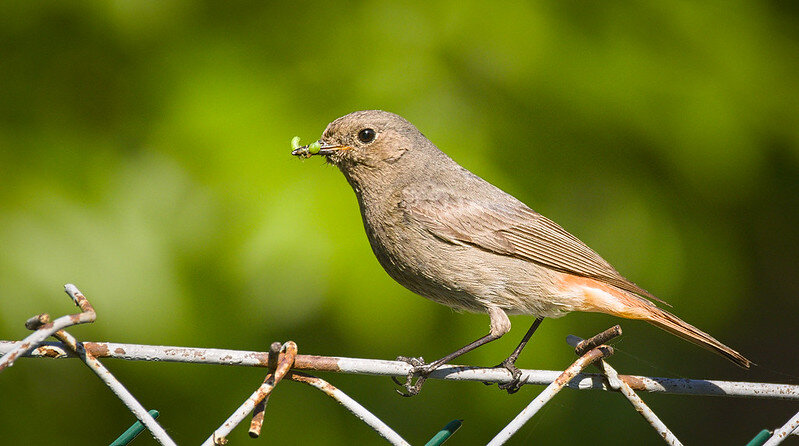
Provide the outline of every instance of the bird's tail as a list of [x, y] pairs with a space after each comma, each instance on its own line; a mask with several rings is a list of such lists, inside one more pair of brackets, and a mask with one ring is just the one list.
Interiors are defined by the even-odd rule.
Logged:
[[589, 279], [581, 279], [583, 285], [591, 285], [583, 288], [586, 298], [582, 310], [600, 312], [630, 319], [644, 320], [668, 332], [726, 358], [742, 368], [750, 368], [753, 363], [738, 352], [727, 346], [708, 334], [668, 312], [657, 307], [646, 299], [631, 293], [603, 284], [598, 284], [594, 281]]
[[751, 368], [752, 362], [736, 351], [722, 343], [713, 337], [670, 313], [654, 306], [649, 309], [649, 316], [644, 320], [666, 331], [713, 352], [726, 358], [742, 368]]

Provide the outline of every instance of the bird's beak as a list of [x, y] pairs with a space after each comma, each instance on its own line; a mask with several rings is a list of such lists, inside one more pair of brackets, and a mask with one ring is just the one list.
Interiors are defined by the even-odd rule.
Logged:
[[296, 148], [291, 153], [292, 155], [302, 157], [309, 157], [315, 155], [321, 155], [325, 156], [330, 155], [340, 150], [345, 150], [350, 148], [347, 146], [332, 144], [319, 140], [317, 142]]

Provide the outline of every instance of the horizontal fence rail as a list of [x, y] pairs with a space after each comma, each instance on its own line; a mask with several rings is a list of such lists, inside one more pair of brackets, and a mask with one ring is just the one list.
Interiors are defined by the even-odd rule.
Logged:
[[[83, 342], [84, 349], [97, 358], [108, 358], [139, 361], [155, 361], [212, 364], [235, 366], [267, 367], [268, 352], [203, 348], [96, 342]], [[788, 400], [799, 400], [799, 385], [694, 379], [679, 379], [618, 374], [619, 379], [637, 391], [658, 393]], [[338, 372], [342, 373], [406, 377], [413, 367], [406, 362], [387, 360], [308, 355], [297, 354], [293, 370]], [[445, 365], [432, 373], [429, 378], [435, 379], [505, 383], [513, 379], [507, 370], [500, 368], [485, 368], [455, 365]], [[579, 373], [567, 386], [574, 390], [612, 390], [601, 373]], [[46, 342], [25, 355], [30, 357], [63, 359], [73, 357], [61, 342]], [[550, 385], [563, 371], [522, 369], [522, 380], [529, 385]], [[0, 355], [5, 354], [14, 346], [15, 342], [0, 340]]]

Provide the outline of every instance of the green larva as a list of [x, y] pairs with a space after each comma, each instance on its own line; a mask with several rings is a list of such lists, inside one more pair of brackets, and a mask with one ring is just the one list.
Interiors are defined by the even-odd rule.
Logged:
[[[319, 153], [321, 148], [319, 141], [316, 141], [306, 146], [302, 151], [298, 153], [301, 156], [308, 157]], [[291, 145], [293, 152], [301, 148], [300, 143], [300, 136], [296, 136], [291, 139]]]

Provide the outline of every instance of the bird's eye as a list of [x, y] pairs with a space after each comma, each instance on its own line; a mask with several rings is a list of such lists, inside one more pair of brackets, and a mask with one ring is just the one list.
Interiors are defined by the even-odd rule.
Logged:
[[372, 142], [375, 138], [376, 137], [376, 133], [373, 129], [369, 128], [367, 128], [360, 131], [359, 132], [357, 136], [359, 140], [363, 143], [368, 143]]

